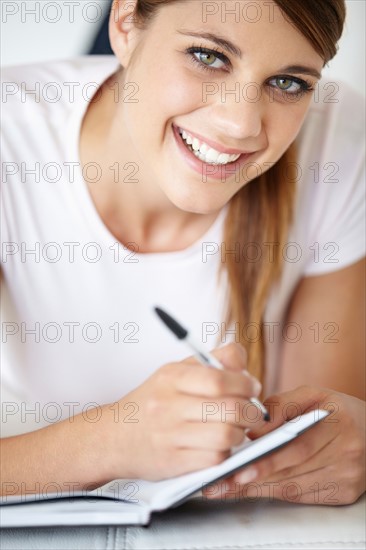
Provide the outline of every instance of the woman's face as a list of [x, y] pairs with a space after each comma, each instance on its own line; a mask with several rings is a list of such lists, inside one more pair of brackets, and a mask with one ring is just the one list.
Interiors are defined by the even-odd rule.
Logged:
[[111, 38], [114, 49], [125, 69], [122, 75], [127, 90], [136, 92], [129, 101], [127, 92], [122, 106], [123, 128], [130, 146], [141, 164], [141, 173], [149, 174], [149, 185], [157, 185], [175, 206], [188, 212], [209, 213], [219, 210], [246, 183], [268, 169], [282, 156], [299, 132], [312, 97], [311, 89], [316, 85], [324, 61], [306, 40], [283, 15], [275, 3], [244, 1], [209, 2], [196, 0], [186, 0], [161, 7], [146, 29], [138, 31], [128, 49]]

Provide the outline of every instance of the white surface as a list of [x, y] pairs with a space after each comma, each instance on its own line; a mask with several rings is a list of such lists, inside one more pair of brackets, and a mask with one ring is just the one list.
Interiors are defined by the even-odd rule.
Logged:
[[[29, 0], [2, 0], [0, 4], [1, 10], [2, 35], [1, 42], [1, 61], [2, 65], [20, 64], [58, 58], [67, 58], [87, 52], [101, 23], [103, 14], [110, 8], [107, 0], [55, 0], [48, 2], [44, 0], [37, 2]], [[344, 80], [363, 93], [365, 92], [365, 0], [347, 0], [348, 17], [345, 31], [340, 43], [340, 51], [337, 56], [323, 72], [324, 77]], [[35, 9], [39, 20], [35, 21], [37, 16], [28, 12]]]
[[66, 550], [84, 550], [92, 548], [98, 550], [287, 550], [365, 550], [365, 499], [361, 498], [356, 504], [348, 506], [316, 506], [260, 500], [235, 502], [205, 501], [200, 497], [189, 502], [180, 507], [161, 514], [153, 514], [149, 528], [137, 527], [110, 527], [19, 529], [2, 529], [1, 550]]

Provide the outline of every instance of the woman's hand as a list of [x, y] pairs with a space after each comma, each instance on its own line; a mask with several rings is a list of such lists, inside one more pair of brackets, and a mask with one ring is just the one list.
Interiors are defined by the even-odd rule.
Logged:
[[310, 504], [339, 505], [354, 503], [365, 490], [365, 421], [366, 403], [354, 397], [329, 390], [303, 386], [291, 391], [271, 397], [264, 402], [271, 414], [271, 422], [254, 429], [249, 433], [250, 437], [257, 438], [300, 414], [317, 409], [325, 409], [333, 412], [321, 422], [284, 447], [231, 477], [206, 490], [205, 495], [212, 498], [246, 497], [253, 499], [263, 497]]
[[246, 418], [245, 410], [249, 397], [260, 395], [261, 385], [246, 372], [246, 352], [239, 344], [230, 344], [213, 352], [226, 368], [221, 370], [202, 365], [192, 357], [178, 363], [167, 364], [158, 369], [148, 380], [117, 403], [103, 407], [103, 418], [108, 419], [102, 424], [103, 443], [109, 450], [109, 479], [125, 477], [157, 480], [176, 476], [217, 464], [229, 456], [231, 447], [240, 444], [244, 438], [244, 428], [253, 427], [253, 422]]

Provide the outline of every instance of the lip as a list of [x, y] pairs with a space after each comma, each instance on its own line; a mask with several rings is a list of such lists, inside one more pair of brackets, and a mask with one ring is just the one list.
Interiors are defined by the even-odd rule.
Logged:
[[[179, 131], [180, 128], [173, 124], [172, 127], [176, 143], [180, 151], [191, 168], [203, 177], [207, 179], [221, 180], [223, 182], [234, 177], [236, 179], [236, 174], [243, 164], [245, 164], [248, 158], [253, 156], [253, 152], [244, 153], [240, 151], [227, 154], [240, 154], [241, 156], [234, 162], [224, 165], [217, 165], [205, 163], [195, 156], [185, 145]], [[202, 139], [206, 144], [214, 146], [213, 142], [206, 141]]]
[[248, 151], [245, 151], [237, 149], [230, 148], [226, 148], [219, 144], [213, 141], [203, 137], [200, 135], [196, 133], [192, 133], [192, 132], [182, 127], [178, 127], [174, 125], [177, 129], [179, 134], [179, 129], [198, 139], [200, 141], [205, 143], [220, 153], [232, 155], [244, 154], [248, 154], [252, 152]]

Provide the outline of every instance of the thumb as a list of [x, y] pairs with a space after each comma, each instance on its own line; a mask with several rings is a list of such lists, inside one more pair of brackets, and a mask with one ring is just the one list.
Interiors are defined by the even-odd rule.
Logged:
[[323, 400], [326, 394], [326, 390], [319, 388], [307, 386], [301, 386], [292, 390], [273, 395], [265, 399], [264, 404], [269, 412], [271, 418], [271, 422], [247, 433], [251, 439], [255, 439], [276, 428], [288, 421], [294, 418], [319, 407]]

